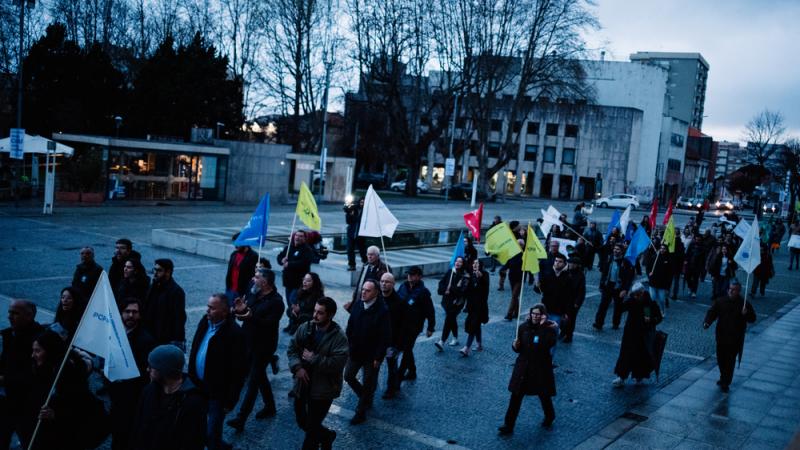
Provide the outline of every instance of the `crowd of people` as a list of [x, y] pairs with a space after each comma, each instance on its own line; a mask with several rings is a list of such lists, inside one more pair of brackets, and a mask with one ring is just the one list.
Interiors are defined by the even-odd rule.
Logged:
[[[420, 333], [430, 338], [437, 329], [434, 303], [419, 266], [409, 267], [400, 286], [376, 247], [363, 248], [363, 264], [353, 296], [343, 306], [348, 318], [337, 323], [337, 302], [326, 295], [323, 280], [311, 269], [315, 259], [304, 230], [297, 230], [274, 261], [281, 269], [283, 292], [278, 292], [272, 263], [247, 246], [237, 246], [230, 257], [223, 291], [209, 295], [205, 314], [194, 327], [187, 353], [185, 292], [174, 277], [175, 265], [171, 259], [156, 259], [149, 275], [130, 239], [118, 239], [107, 273], [140, 376], [133, 379], [102, 383], [110, 401], [109, 413], [89, 386], [89, 376], [102, 368], [103, 360], [69, 346], [103, 270], [90, 246], [81, 249], [71, 285], [62, 289], [52, 324], [37, 323], [35, 303], [14, 299], [9, 308], [10, 328], [2, 330], [3, 344], [0, 371], [5, 392], [0, 423], [0, 448], [7, 448], [14, 432], [26, 448], [93, 449], [110, 435], [113, 449], [224, 449], [233, 447], [222, 439], [224, 425], [243, 433], [260, 393], [263, 405], [255, 419], [275, 417], [277, 409], [267, 370], [279, 373], [280, 322], [287, 315], [288, 350], [286, 355], [294, 383], [291, 393], [297, 424], [306, 433], [302, 448], [331, 448], [337, 433], [323, 425], [325, 418], [346, 382], [359, 399], [351, 425], [366, 422], [385, 361], [387, 374], [383, 399], [395, 399], [403, 383], [417, 378], [414, 348]], [[692, 219], [670, 249], [662, 227], [651, 228], [646, 216], [643, 222], [654, 244], [632, 262], [624, 257], [636, 224], [624, 231], [614, 227], [606, 236], [588, 218], [584, 205], [578, 205], [571, 223], [562, 215], [564, 230], [555, 225], [544, 239], [547, 253], [535, 275], [522, 272], [522, 253], [501, 264], [498, 291], [509, 281], [511, 294], [505, 320], [522, 319], [511, 347], [518, 355], [508, 387], [511, 397], [501, 434], [512, 434], [524, 395], [538, 395], [544, 412], [543, 427], [550, 427], [556, 417], [552, 399], [556, 392], [553, 358], [558, 343], [571, 344], [579, 313], [586, 297], [586, 273], [597, 265], [601, 273], [599, 287], [601, 297], [592, 326], [602, 331], [610, 307], [612, 329], [618, 329], [626, 315], [614, 386], [622, 387], [628, 377], [642, 383], [656, 369], [656, 329], [683, 285], [695, 299], [700, 281], [711, 276], [713, 304], [703, 321], [706, 328], [717, 320], [717, 353], [720, 369], [720, 388], [727, 392], [747, 323], [756, 320], [752, 305], [742, 298], [733, 257], [741, 240], [726, 224], [700, 231], [702, 215]], [[462, 254], [439, 280], [436, 290], [445, 316], [440, 338], [433, 343], [437, 353], [459, 345], [459, 315], [466, 312], [463, 325], [467, 339], [458, 352], [464, 359], [483, 348], [482, 326], [489, 321], [490, 278], [499, 265], [493, 260], [489, 271], [468, 236]], [[751, 293], [763, 292], [774, 271], [770, 240], [763, 243]], [[521, 317], [520, 296], [526, 282], [542, 299]], [[523, 249], [528, 230], [516, 221], [508, 223]], [[577, 244], [564, 250], [555, 238], [573, 238]], [[789, 233], [800, 234], [800, 223], [793, 223]], [[350, 245], [350, 262], [354, 267], [355, 245]]]

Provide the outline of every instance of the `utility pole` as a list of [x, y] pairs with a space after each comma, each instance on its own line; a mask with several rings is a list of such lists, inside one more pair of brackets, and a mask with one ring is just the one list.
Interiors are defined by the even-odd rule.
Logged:
[[[26, 4], [30, 1], [32, 7], [35, 1], [29, 0], [19, 0], [19, 37], [18, 60], [17, 72], [18, 82], [17, 109], [16, 126], [18, 130], [22, 130], [23, 87], [23, 67], [25, 15]], [[12, 179], [12, 189], [15, 203], [15, 207], [19, 207], [20, 187], [20, 181], [24, 167], [24, 151], [23, 149], [22, 158], [15, 161], [16, 170], [15, 168]], [[22, 134], [21, 138], [24, 144], [24, 131], [20, 131]]]
[[[455, 96], [454, 100], [453, 117], [451, 122], [450, 133], [450, 138], [448, 156], [448, 162], [453, 158], [453, 154], [454, 138], [456, 126], [456, 121], [458, 113], [458, 96]], [[445, 176], [446, 181], [445, 198], [445, 202], [448, 202], [448, 198], [450, 193], [450, 189], [452, 186], [452, 173], [450, 176], [446, 173]], [[433, 166], [432, 161], [429, 165], [429, 170], [433, 170]], [[447, 161], [446, 164], [446, 170], [447, 172], [448, 166]], [[462, 170], [466, 170], [466, 168], [462, 166]]]
[[324, 187], [326, 171], [327, 151], [328, 103], [331, 72], [334, 61], [335, 43], [330, 37], [332, 22], [331, 18], [332, 10], [331, 0], [327, 0], [327, 17], [325, 35], [325, 47], [323, 51], [323, 63], [325, 66], [325, 89], [323, 95], [323, 102], [322, 106], [323, 112], [323, 122], [321, 142], [320, 165], [320, 171], [319, 196], [318, 201], [322, 200], [324, 192]]

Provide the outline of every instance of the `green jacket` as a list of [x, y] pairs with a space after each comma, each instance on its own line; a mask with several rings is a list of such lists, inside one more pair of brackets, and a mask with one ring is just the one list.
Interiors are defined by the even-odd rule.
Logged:
[[[343, 372], [348, 356], [348, 343], [346, 335], [338, 324], [333, 321], [315, 350], [314, 347], [314, 334], [317, 326], [310, 321], [300, 325], [289, 343], [287, 353], [290, 369], [293, 374], [303, 367], [308, 373], [310, 378], [310, 388], [301, 383], [296, 377], [293, 392], [296, 398], [308, 395], [313, 399], [333, 399], [340, 396], [343, 384]], [[302, 357], [304, 348], [315, 352], [314, 358], [309, 362], [303, 362]]]

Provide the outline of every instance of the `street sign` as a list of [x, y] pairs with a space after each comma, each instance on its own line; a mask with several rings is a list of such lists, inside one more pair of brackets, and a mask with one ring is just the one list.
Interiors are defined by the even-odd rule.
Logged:
[[24, 142], [25, 130], [20, 128], [12, 128], [10, 131], [10, 158], [15, 159], [23, 159], [24, 151]]
[[446, 159], [445, 170], [445, 176], [453, 176], [455, 172], [455, 158], [448, 158]]

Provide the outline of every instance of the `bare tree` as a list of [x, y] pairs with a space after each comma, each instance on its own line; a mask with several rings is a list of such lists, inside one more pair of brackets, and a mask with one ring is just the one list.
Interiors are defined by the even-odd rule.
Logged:
[[775, 164], [770, 161], [772, 157], [781, 147], [782, 142], [786, 129], [783, 115], [777, 111], [771, 111], [766, 108], [757, 114], [746, 124], [744, 132], [744, 138], [747, 143], [747, 158], [751, 163], [768, 170], [774, 169]]
[[780, 156], [779, 168], [782, 173], [789, 177], [789, 222], [791, 223], [796, 219], [795, 208], [796, 201], [800, 198], [800, 140], [796, 138], [792, 138], [787, 140]]

